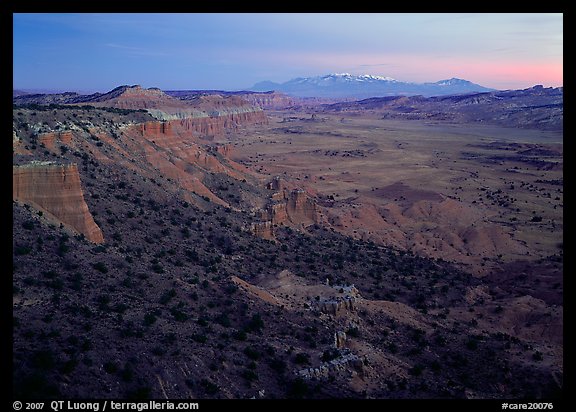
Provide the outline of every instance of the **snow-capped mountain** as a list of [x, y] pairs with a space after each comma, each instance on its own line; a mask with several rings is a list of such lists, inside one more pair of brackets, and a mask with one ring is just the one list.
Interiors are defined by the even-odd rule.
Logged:
[[370, 75], [354, 75], [347, 73], [335, 73], [322, 76], [296, 78], [283, 83], [276, 83], [269, 81], [260, 82], [254, 85], [250, 90], [257, 91], [268, 91], [273, 90], [299, 97], [357, 98], [402, 95], [413, 95], [434, 96], [493, 91], [494, 89], [487, 88], [463, 79], [452, 78], [432, 83], [419, 83], [405, 82], [389, 77]]

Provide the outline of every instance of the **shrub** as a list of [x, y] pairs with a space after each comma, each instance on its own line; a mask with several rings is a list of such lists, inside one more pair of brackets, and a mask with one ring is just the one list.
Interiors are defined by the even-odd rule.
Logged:
[[33, 230], [35, 226], [34, 221], [30, 220], [29, 220], [22, 222], [22, 227], [27, 230]]
[[415, 364], [408, 372], [409, 374], [413, 376], [420, 376], [422, 373], [424, 369], [425, 368], [421, 365], [419, 364]]
[[261, 355], [259, 351], [249, 346], [247, 346], [243, 351], [244, 354], [249, 358], [253, 360], [257, 360], [259, 359]]
[[32, 366], [36, 369], [47, 371], [51, 370], [55, 367], [56, 363], [55, 357], [52, 351], [48, 349], [49, 350], [39, 350], [34, 353], [31, 358]]
[[249, 369], [245, 369], [242, 373], [243, 378], [244, 378], [249, 382], [251, 382], [258, 379], [258, 375], [254, 371]]
[[25, 255], [29, 254], [32, 250], [32, 248], [30, 246], [26, 245], [17, 245], [14, 250], [14, 253], [16, 256]]
[[206, 343], [207, 341], [207, 336], [202, 334], [194, 334], [190, 337], [196, 342], [201, 343]]
[[165, 305], [166, 304], [173, 298], [176, 296], [176, 290], [173, 288], [164, 293], [161, 297], [159, 301], [160, 303]]
[[178, 308], [176, 307], [174, 307], [170, 309], [170, 312], [176, 321], [183, 322], [189, 319], [189, 315], [182, 311]]
[[100, 272], [105, 274], [106, 273], [108, 272], [108, 269], [106, 265], [101, 261], [94, 264], [93, 263], [93, 268]]
[[288, 389], [287, 394], [288, 398], [294, 398], [299, 399], [304, 397], [308, 394], [309, 390], [308, 384], [301, 378], [297, 378], [293, 381], [292, 381]]
[[200, 384], [208, 395], [213, 395], [217, 393], [220, 389], [218, 385], [214, 383], [207, 379], [201, 379]]
[[306, 364], [310, 363], [310, 358], [308, 354], [303, 352], [296, 354], [294, 361], [297, 364]]
[[253, 315], [251, 319], [246, 326], [245, 329], [248, 332], [258, 332], [264, 327], [264, 323], [259, 313]]
[[155, 323], [157, 319], [157, 317], [155, 313], [151, 312], [149, 313], [147, 313], [144, 317], [143, 323], [145, 326], [149, 326]]
[[269, 363], [270, 368], [279, 373], [283, 373], [286, 369], [286, 365], [287, 366], [285, 361], [279, 358], [274, 358], [276, 359], [272, 359]]

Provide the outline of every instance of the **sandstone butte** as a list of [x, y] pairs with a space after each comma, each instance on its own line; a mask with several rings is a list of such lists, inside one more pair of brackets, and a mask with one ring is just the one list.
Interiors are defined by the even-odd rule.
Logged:
[[58, 220], [66, 226], [83, 235], [90, 241], [94, 243], [104, 243], [104, 238], [101, 230], [95, 222], [84, 199], [77, 164], [58, 164], [51, 162], [42, 162], [34, 161], [23, 165], [13, 165], [13, 200], [29, 204], [35, 208]]

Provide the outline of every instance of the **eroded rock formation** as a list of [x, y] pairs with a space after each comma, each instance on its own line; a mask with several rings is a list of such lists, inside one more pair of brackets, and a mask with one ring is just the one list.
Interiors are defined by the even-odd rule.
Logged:
[[243, 98], [251, 103], [260, 107], [263, 109], [284, 109], [295, 105], [295, 99], [289, 96], [282, 93], [276, 92], [259, 92], [257, 93], [248, 93], [242, 94]]
[[276, 177], [266, 184], [267, 189], [274, 192], [269, 195], [268, 203], [265, 208], [257, 212], [257, 217], [263, 222], [269, 222], [273, 225], [282, 225], [300, 228], [305, 228], [319, 221], [319, 213], [316, 200], [307, 194], [305, 190], [291, 186], [285, 181], [279, 177]]
[[242, 126], [257, 124], [266, 124], [268, 121], [265, 113], [261, 109], [250, 106], [248, 107], [240, 107], [235, 109], [216, 111], [201, 117], [187, 117], [177, 120], [174, 119], [170, 116], [166, 116], [169, 120], [179, 122], [185, 129], [201, 135], [221, 135], [228, 129], [235, 129]]
[[275, 239], [272, 226], [272, 222], [268, 221], [259, 222], [253, 223], [251, 228], [254, 235], [260, 237], [264, 239], [271, 240]]
[[343, 351], [341, 356], [328, 362], [323, 362], [319, 367], [311, 367], [300, 370], [297, 372], [299, 376], [305, 379], [318, 378], [320, 379], [328, 377], [331, 372], [345, 371], [350, 369], [354, 370], [358, 373], [361, 373], [363, 369], [363, 360], [354, 354], [349, 352]]
[[72, 131], [64, 131], [60, 132], [52, 132], [42, 133], [38, 135], [38, 143], [45, 146], [48, 149], [52, 151], [56, 150], [57, 145], [68, 145], [72, 142], [73, 136]]
[[30, 205], [54, 218], [75, 231], [82, 234], [90, 241], [96, 243], [102, 243], [104, 240], [102, 232], [94, 220], [84, 199], [79, 176], [77, 165], [73, 164], [64, 165], [51, 162], [31, 162], [25, 165], [13, 166], [13, 199]]

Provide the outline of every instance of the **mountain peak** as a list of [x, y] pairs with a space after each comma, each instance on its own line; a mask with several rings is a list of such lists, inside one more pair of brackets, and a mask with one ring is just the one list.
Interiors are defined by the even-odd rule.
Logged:
[[462, 79], [453, 77], [453, 78], [438, 81], [434, 83], [440, 86], [463, 85], [466, 85], [473, 84], [472, 82]]
[[274, 90], [298, 97], [350, 98], [362, 99], [373, 97], [406, 95], [404, 96], [422, 95], [427, 97], [475, 92], [485, 92], [495, 90], [455, 77], [435, 82], [419, 83], [405, 82], [389, 77], [368, 74], [356, 75], [348, 73], [332, 73], [323, 76], [303, 77], [296, 78], [283, 83], [260, 82], [253, 86], [250, 90], [261, 91]]

